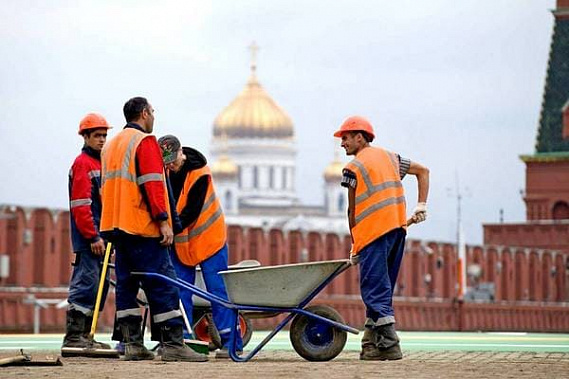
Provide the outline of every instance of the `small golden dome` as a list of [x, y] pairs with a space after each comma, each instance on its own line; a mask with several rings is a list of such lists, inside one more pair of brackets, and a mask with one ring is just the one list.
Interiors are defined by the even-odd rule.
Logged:
[[[253, 57], [251, 67], [251, 75], [245, 87], [241, 92], [216, 118], [214, 122], [214, 137], [219, 137], [224, 133], [230, 138], [248, 138], [253, 137], [276, 138], [290, 138], [294, 136], [294, 130], [292, 121], [285, 111], [276, 103], [264, 89], [258, 81], [256, 77], [256, 65], [254, 56]], [[253, 44], [251, 48], [254, 55], [256, 51], [257, 47]]]
[[342, 172], [345, 165], [336, 157], [333, 162], [330, 163], [326, 168], [324, 172], [324, 175], [325, 181], [329, 182], [334, 181], [340, 181], [342, 178]]
[[211, 167], [211, 172], [215, 178], [232, 178], [237, 177], [238, 173], [238, 168], [236, 164], [228, 157], [226, 155], [222, 155]]

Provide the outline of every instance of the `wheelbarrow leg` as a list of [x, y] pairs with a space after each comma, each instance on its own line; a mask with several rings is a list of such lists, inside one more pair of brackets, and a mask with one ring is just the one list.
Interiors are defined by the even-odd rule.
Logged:
[[[238, 356], [236, 353], [236, 341], [233, 337], [232, 347], [229, 353], [232, 359], [237, 362], [247, 362], [261, 350], [276, 334], [282, 330], [291, 319], [295, 316], [295, 312], [290, 312], [277, 326], [277, 327], [270, 332], [261, 342], [251, 352], [245, 356]], [[234, 310], [236, 318], [238, 310]], [[232, 332], [233, 333], [237, 332], [235, 327]]]

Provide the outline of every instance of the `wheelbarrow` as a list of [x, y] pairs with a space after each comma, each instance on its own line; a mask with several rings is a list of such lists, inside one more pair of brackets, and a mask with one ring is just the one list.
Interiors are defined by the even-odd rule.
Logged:
[[[347, 338], [347, 332], [358, 334], [358, 330], [345, 324], [340, 314], [332, 307], [323, 305], [307, 306], [332, 280], [351, 266], [349, 260], [332, 260], [326, 261], [228, 270], [220, 272], [226, 285], [229, 300], [223, 299], [180, 279], [173, 279], [163, 274], [148, 272], [131, 272], [136, 275], [159, 278], [181, 288], [186, 289], [199, 297], [233, 310], [232, 345], [229, 349], [229, 355], [234, 361], [241, 362], [249, 361], [281, 330], [292, 320], [289, 332], [290, 339], [293, 347], [298, 354], [309, 361], [327, 361], [336, 357], [344, 348]], [[236, 350], [236, 337], [239, 311], [251, 313], [258, 312], [262, 315], [288, 314], [255, 348], [247, 354], [240, 356]]]

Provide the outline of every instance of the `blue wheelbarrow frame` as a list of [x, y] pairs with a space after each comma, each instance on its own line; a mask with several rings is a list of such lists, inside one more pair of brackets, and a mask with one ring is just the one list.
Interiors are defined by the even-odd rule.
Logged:
[[[328, 284], [344, 271], [351, 267], [349, 260], [345, 260], [341, 265], [330, 274], [296, 306], [290, 307], [263, 306], [255, 305], [237, 304], [219, 297], [181, 279], [174, 279], [162, 274], [150, 272], [131, 272], [132, 275], [151, 277], [157, 278], [183, 289], [187, 289], [195, 295], [211, 302], [214, 302], [224, 307], [232, 310], [232, 324], [233, 324], [231, 340], [232, 345], [228, 352], [233, 361], [240, 362], [247, 362], [253, 357], [280, 331], [297, 315], [303, 315], [309, 318], [334, 327], [340, 330], [358, 335], [359, 330], [342, 323], [329, 319], [308, 311], [304, 309]], [[261, 342], [246, 355], [238, 356], [236, 348], [236, 337], [239, 332], [237, 327], [239, 311], [267, 312], [276, 314], [285, 313], [289, 313]]]

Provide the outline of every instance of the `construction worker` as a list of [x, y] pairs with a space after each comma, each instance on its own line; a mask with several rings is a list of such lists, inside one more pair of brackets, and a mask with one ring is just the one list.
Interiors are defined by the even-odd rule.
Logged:
[[[198, 151], [189, 147], [182, 147], [178, 138], [172, 135], [167, 135], [160, 138], [158, 142], [162, 150], [164, 163], [168, 171], [182, 230], [175, 238], [175, 254], [172, 254], [172, 260], [178, 277], [190, 283], [195, 283], [196, 265], [200, 265], [206, 287], [209, 292], [224, 299], [228, 298], [224, 282], [218, 272], [228, 269], [228, 256], [226, 226], [220, 202], [216, 196], [211, 174], [206, 158]], [[216, 358], [229, 358], [228, 350], [231, 346], [231, 337], [235, 323], [233, 311], [212, 301], [212, 312], [215, 325], [219, 332], [223, 348], [216, 353]], [[191, 325], [193, 305], [191, 291], [181, 289], [181, 298]], [[242, 349], [242, 340], [239, 332], [235, 347], [239, 353]], [[186, 338], [191, 337], [186, 330]]]
[[145, 348], [141, 330], [142, 317], [136, 297], [141, 286], [146, 294], [154, 322], [159, 329], [163, 349], [161, 360], [166, 361], [207, 361], [207, 356], [195, 352], [183, 343], [183, 321], [179, 306], [179, 288], [160, 280], [130, 275], [132, 271], [154, 272], [176, 278], [167, 248], [173, 243], [173, 235], [169, 202], [160, 148], [152, 135], [154, 120], [154, 108], [144, 97], [135, 97], [125, 103], [123, 110], [127, 123], [123, 130], [106, 145], [102, 152], [102, 206], [101, 231], [115, 246], [116, 299], [117, 317], [125, 343], [125, 360], [151, 360], [155, 355]]
[[334, 136], [341, 138], [341, 145], [345, 150], [347, 155], [353, 155], [354, 159], [344, 167], [341, 185], [348, 188], [349, 207], [348, 211], [349, 225], [352, 237], [351, 262], [360, 265], [360, 287], [362, 299], [366, 307], [366, 318], [360, 360], [394, 360], [402, 358], [399, 340], [394, 327], [395, 320], [392, 300], [404, 250], [407, 224], [405, 198], [401, 180], [408, 174], [416, 176], [418, 184], [418, 203], [409, 222], [418, 223], [424, 221], [427, 215], [426, 203], [429, 189], [429, 170], [424, 166], [379, 147], [369, 146], [375, 137], [371, 123], [363, 117], [353, 116], [345, 120]]
[[[99, 233], [99, 225], [101, 214], [101, 202], [100, 193], [101, 151], [106, 141], [107, 131], [110, 127], [104, 117], [97, 113], [89, 113], [80, 121], [78, 134], [83, 137], [84, 143], [81, 153], [75, 160], [69, 172], [69, 187], [71, 238], [75, 258], [69, 290], [66, 330], [62, 347], [110, 349], [109, 345], [100, 342], [90, 341], [88, 337], [90, 332], [101, 270], [101, 264], [105, 250], [105, 242]], [[108, 291], [108, 281], [103, 292], [102, 305]]]

